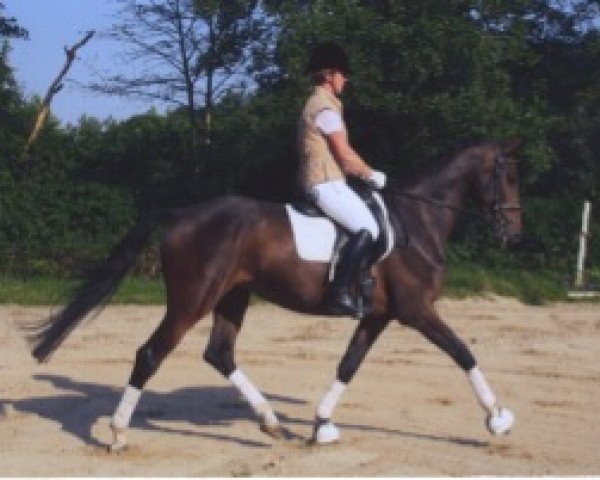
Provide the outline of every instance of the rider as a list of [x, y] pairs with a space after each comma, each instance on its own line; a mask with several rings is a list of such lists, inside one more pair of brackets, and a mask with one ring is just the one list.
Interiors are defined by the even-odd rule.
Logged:
[[328, 313], [336, 315], [357, 315], [357, 305], [351, 293], [351, 285], [359, 273], [369, 268], [374, 260], [371, 253], [373, 245], [379, 234], [379, 228], [372, 214], [360, 197], [345, 183], [346, 175], [360, 178], [379, 189], [385, 187], [386, 175], [382, 172], [372, 169], [349, 144], [346, 127], [342, 115], [342, 104], [339, 98], [347, 81], [350, 70], [348, 56], [337, 43], [325, 42], [316, 46], [308, 61], [306, 72], [312, 75], [314, 90], [304, 106], [299, 122], [298, 137], [300, 160], [300, 182], [305, 192], [324, 213], [351, 233], [351, 237], [342, 252], [334, 278], [325, 297], [325, 305]]

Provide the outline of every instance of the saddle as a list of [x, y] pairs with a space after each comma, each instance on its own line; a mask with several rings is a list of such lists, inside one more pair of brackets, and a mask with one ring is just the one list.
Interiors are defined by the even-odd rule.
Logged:
[[[332, 281], [341, 251], [350, 237], [347, 230], [326, 216], [313, 202], [308, 196], [302, 195], [290, 204], [286, 204], [286, 208], [291, 224], [295, 243], [298, 254], [304, 260], [330, 263], [329, 278]], [[381, 195], [361, 180], [351, 180], [347, 183], [360, 197], [365, 203], [373, 215], [379, 227], [380, 234], [375, 241], [373, 254], [379, 262], [389, 254], [398, 240], [397, 236], [405, 237], [401, 223], [391, 217]]]

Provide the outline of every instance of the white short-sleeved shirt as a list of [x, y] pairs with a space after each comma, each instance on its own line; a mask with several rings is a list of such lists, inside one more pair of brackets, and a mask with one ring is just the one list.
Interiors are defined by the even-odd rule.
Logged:
[[318, 113], [315, 118], [315, 124], [321, 133], [328, 135], [343, 130], [343, 121], [340, 114], [329, 108], [326, 108]]

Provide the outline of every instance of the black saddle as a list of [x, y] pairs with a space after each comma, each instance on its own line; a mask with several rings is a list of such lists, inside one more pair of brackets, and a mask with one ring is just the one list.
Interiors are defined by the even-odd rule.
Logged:
[[[368, 207], [379, 227], [379, 236], [375, 241], [373, 254], [378, 258], [381, 258], [391, 246], [389, 243], [390, 238], [393, 244], [406, 245], [408, 241], [402, 221], [387, 208], [383, 207], [374, 194], [375, 190], [366, 182], [360, 179], [352, 178], [348, 180], [348, 184], [359, 196]], [[315, 217], [327, 217], [315, 203], [308, 193], [299, 194], [291, 204], [293, 208], [303, 215]], [[346, 229], [332, 220], [336, 228], [336, 239], [333, 257], [333, 265], [339, 256], [340, 251], [346, 243], [350, 235]]]

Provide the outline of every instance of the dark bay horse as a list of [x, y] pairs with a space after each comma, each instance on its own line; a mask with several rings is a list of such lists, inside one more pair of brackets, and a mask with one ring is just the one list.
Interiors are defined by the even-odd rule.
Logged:
[[[125, 432], [144, 386], [189, 329], [210, 311], [214, 311], [214, 323], [204, 355], [205, 360], [233, 383], [259, 416], [262, 430], [274, 436], [284, 433], [271, 406], [235, 363], [235, 343], [252, 292], [289, 309], [308, 314], [321, 314], [328, 267], [325, 263], [303, 261], [297, 255], [288, 217], [283, 205], [230, 196], [215, 199], [189, 208], [157, 211], [138, 221], [104, 261], [82, 283], [67, 306], [57, 314], [30, 328], [28, 335], [33, 345], [33, 355], [39, 362], [47, 360], [77, 325], [91, 312], [104, 306], [132, 266], [154, 230], [162, 224], [168, 224], [161, 247], [161, 257], [167, 296], [167, 309], [163, 320], [147, 341], [137, 352], [131, 377], [112, 419], [115, 450], [125, 446]], [[507, 433], [513, 422], [513, 413], [499, 405], [469, 349], [438, 316], [433, 304], [442, 289], [445, 245], [465, 201], [470, 197], [492, 221], [499, 240], [505, 244], [519, 240], [522, 226], [517, 177], [517, 163], [512, 157], [518, 146], [516, 142], [504, 146], [494, 141], [480, 141], [462, 150], [439, 171], [406, 188], [389, 187], [382, 192], [391, 216], [401, 216], [403, 225], [410, 237], [408, 245], [397, 244], [389, 255], [372, 269], [375, 281], [372, 312], [361, 319], [337, 370], [337, 376], [317, 407], [314, 440], [320, 444], [338, 440], [339, 432], [331, 420], [335, 406], [372, 345], [392, 319], [415, 329], [449, 355], [466, 374], [482, 407], [487, 414], [486, 426], [494, 434]]]

